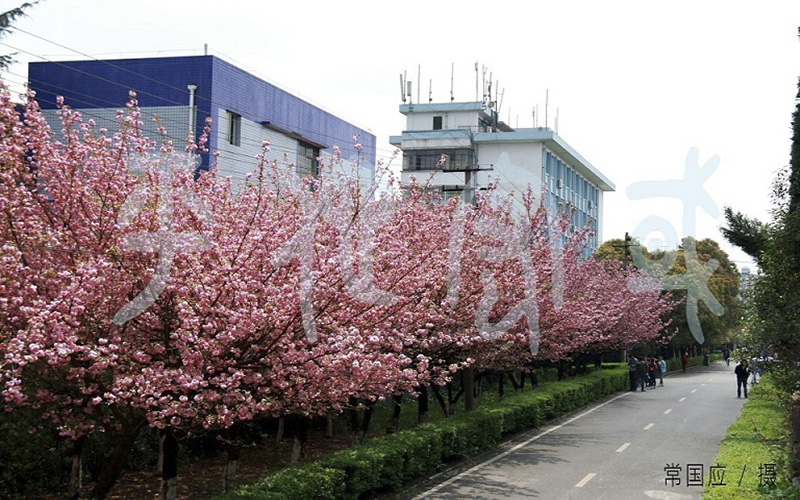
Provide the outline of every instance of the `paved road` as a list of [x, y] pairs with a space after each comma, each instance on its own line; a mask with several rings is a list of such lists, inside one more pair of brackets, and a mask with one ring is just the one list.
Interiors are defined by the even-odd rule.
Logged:
[[[540, 498], [544, 499], [631, 500], [698, 500], [703, 487], [692, 484], [698, 481], [697, 469], [702, 470], [702, 480], [707, 483], [719, 445], [727, 429], [738, 416], [745, 399], [737, 399], [734, 367], [717, 362], [707, 367], [695, 367], [684, 373], [672, 373], [665, 377], [665, 386], [641, 392], [620, 394], [552, 425], [534, 432], [506, 445], [493, 455], [485, 456], [455, 471], [437, 476], [407, 495], [406, 499], [452, 500], [456, 499], [487, 500]], [[735, 485], [740, 471], [726, 471], [723, 481]], [[674, 465], [680, 484], [668, 478], [666, 467]]]

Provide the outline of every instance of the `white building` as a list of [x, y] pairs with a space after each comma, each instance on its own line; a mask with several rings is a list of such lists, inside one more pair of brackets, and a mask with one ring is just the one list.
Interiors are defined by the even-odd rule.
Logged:
[[510, 194], [520, 201], [514, 205], [521, 207], [523, 193], [530, 185], [538, 199], [543, 189], [547, 192], [545, 202], [549, 208], [570, 205], [574, 211], [572, 220], [576, 228], [590, 224], [594, 234], [589, 242], [589, 250], [594, 251], [601, 240], [600, 230], [603, 213], [603, 193], [614, 190], [614, 184], [569, 145], [554, 130], [545, 127], [513, 129], [498, 119], [497, 113], [483, 102], [401, 104], [400, 111], [407, 117], [406, 128], [401, 135], [391, 137], [390, 142], [403, 151], [402, 183], [410, 183], [412, 175], [420, 182], [440, 189], [445, 197], [462, 196], [471, 203], [472, 193], [493, 186], [499, 196]]

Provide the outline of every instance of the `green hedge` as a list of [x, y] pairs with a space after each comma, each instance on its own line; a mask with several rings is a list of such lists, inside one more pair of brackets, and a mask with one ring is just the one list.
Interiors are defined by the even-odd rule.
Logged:
[[244, 486], [233, 492], [227, 494], [222, 498], [229, 499], [289, 500], [337, 500], [341, 498], [347, 498], [345, 479], [345, 470], [325, 467], [313, 462], [277, 472], [261, 481], [250, 485]]
[[380, 493], [400, 490], [404, 484], [433, 474], [441, 464], [470, 457], [494, 448], [509, 435], [539, 427], [547, 421], [583, 407], [592, 402], [628, 388], [628, 372], [625, 366], [617, 365], [576, 379], [544, 384], [534, 391], [514, 395], [492, 406], [478, 409], [444, 420], [372, 439], [363, 445], [335, 452], [312, 463], [284, 470], [261, 481], [221, 497], [225, 499], [271, 500], [313, 499], [317, 500], [340, 499], [356, 500]]

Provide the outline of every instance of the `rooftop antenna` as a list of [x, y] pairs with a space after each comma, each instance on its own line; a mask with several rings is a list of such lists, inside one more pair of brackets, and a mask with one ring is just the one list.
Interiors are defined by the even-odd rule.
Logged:
[[432, 79], [429, 79], [429, 103], [431, 103], [433, 99], [432, 98]]
[[479, 68], [477, 60], [475, 63], [475, 71], [476, 75], [475, 86], [475, 101], [477, 102], [479, 99]]
[[549, 89], [546, 89], [546, 94], [545, 113], [545, 128], [549, 127], [548, 126], [548, 115], [549, 95]]
[[400, 79], [401, 99], [404, 104], [406, 102], [405, 85], [405, 79], [404, 74], [400, 74]]
[[454, 91], [453, 93], [454, 85], [454, 63], [451, 63], [451, 82], [450, 97], [450, 101], [453, 102], [454, 100]]
[[409, 104], [413, 104], [412, 97], [412, 82], [407, 80], [406, 83], [406, 90], [407, 98], [409, 102]]
[[[498, 114], [499, 113], [502, 106], [504, 94], [505, 90], [503, 88], [502, 91], [500, 93], [499, 101], [497, 109]], [[499, 88], [499, 79], [497, 83], [496, 81], [496, 84]], [[510, 123], [510, 119], [509, 117], [509, 121]]]
[[532, 108], [532, 125], [535, 129], [536, 126], [536, 107]]
[[486, 80], [486, 74], [487, 70], [486, 66], [482, 66], [482, 81], [483, 101], [485, 105], [487, 103]]

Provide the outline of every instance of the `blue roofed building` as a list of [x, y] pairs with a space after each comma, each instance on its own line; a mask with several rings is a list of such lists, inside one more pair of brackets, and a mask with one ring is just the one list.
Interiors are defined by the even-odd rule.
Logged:
[[[218, 159], [203, 153], [199, 168], [207, 170], [216, 161], [221, 175], [240, 181], [254, 169], [264, 139], [272, 144], [268, 158], [293, 163], [298, 173], [317, 175], [317, 157], [329, 158], [337, 145], [346, 164], [357, 158], [354, 135], [363, 147], [359, 175], [374, 177], [376, 146], [375, 136], [367, 131], [215, 56], [207, 55], [174, 57], [29, 63], [28, 71], [29, 85], [34, 91], [48, 121], [56, 132], [61, 129], [56, 116], [56, 98], [63, 95], [65, 105], [82, 112], [86, 119], [93, 119], [99, 126], [114, 131], [117, 110], [124, 108], [131, 90], [136, 92], [146, 133], [153, 139], [159, 139], [158, 126], [162, 126], [176, 145], [182, 145], [191, 129], [197, 138], [202, 132], [207, 116], [212, 119], [212, 132], [208, 141], [208, 150], [219, 153]], [[151, 119], [157, 115], [158, 125]]]

